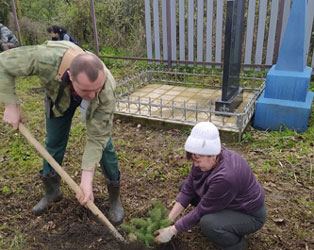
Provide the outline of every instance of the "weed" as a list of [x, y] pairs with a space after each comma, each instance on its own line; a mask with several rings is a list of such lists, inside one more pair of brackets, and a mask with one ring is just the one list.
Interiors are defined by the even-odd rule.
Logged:
[[154, 170], [151, 176], [149, 177], [154, 180], [155, 179], [160, 176], [160, 174], [158, 170]]
[[133, 162], [136, 167], [140, 167], [146, 169], [147, 169], [151, 166], [153, 165], [151, 161], [150, 160], [146, 160], [142, 159], [143, 158], [139, 156], [137, 157], [133, 160]]
[[0, 226], [0, 230], [4, 230], [8, 229], [8, 225], [5, 223]]
[[[130, 155], [130, 154], [126, 152], [121, 150], [119, 151], [117, 150], [116, 154], [119, 161], [123, 162], [127, 162], [129, 161], [128, 159]], [[126, 165], [126, 167], [129, 167], [129, 165]]]
[[300, 240], [304, 240], [306, 236], [306, 232], [305, 232], [301, 230], [298, 232], [298, 237]]
[[117, 139], [113, 142], [117, 145], [123, 147], [132, 147], [132, 148], [136, 146], [136, 144], [129, 141], [130, 140], [121, 139]]
[[188, 164], [183, 167], [180, 167], [178, 171], [180, 174], [184, 175], [188, 175], [191, 169], [191, 164]]
[[313, 208], [312, 209], [314, 213], [314, 201], [308, 201], [297, 198], [295, 198], [295, 202], [296, 201], [301, 204], [302, 204], [307, 207], [309, 208]]
[[11, 189], [7, 186], [5, 186], [0, 189], [3, 194], [5, 195], [9, 195], [11, 193]]
[[242, 137], [242, 143], [251, 143], [254, 139], [254, 138], [251, 134], [250, 132], [245, 132]]
[[270, 172], [270, 167], [267, 165], [263, 165], [262, 164], [261, 169], [266, 173]]
[[19, 249], [23, 249], [24, 242], [25, 240], [23, 234], [17, 230], [15, 230], [15, 234], [10, 246], [10, 249], [19, 250]]

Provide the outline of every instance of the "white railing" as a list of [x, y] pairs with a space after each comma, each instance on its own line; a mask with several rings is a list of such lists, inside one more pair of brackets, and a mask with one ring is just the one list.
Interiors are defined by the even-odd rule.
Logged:
[[[215, 67], [221, 67], [223, 52], [223, 40], [225, 16], [226, 0], [145, 0], [146, 39], [147, 43], [147, 57], [150, 59], [160, 59], [168, 61], [169, 57], [173, 61], [179, 60], [181, 64], [193, 64], [197, 62], [202, 65], [207, 62], [215, 64]], [[246, 6], [243, 57], [242, 63], [246, 69], [253, 67], [257, 69], [275, 64], [280, 44], [288, 21], [292, 0], [248, 0]], [[314, 50], [313, 45], [314, 35], [312, 34], [314, 11], [314, 0], [308, 0], [307, 13], [306, 38], [306, 46], [307, 64], [314, 67]]]

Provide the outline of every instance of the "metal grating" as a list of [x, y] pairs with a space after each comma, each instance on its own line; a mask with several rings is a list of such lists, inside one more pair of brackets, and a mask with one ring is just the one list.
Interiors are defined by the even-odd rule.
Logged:
[[263, 90], [265, 86], [265, 73], [257, 72], [260, 75], [247, 76], [242, 73], [240, 77], [240, 85], [244, 91], [244, 98], [243, 102], [234, 113], [222, 112], [215, 111], [215, 101], [220, 97], [222, 85], [221, 81], [222, 75], [215, 70], [209, 71], [165, 70], [149, 70], [135, 74], [131, 77], [119, 81], [117, 85], [117, 104], [116, 113], [122, 115], [131, 116], [180, 124], [193, 125], [201, 121], [211, 121], [221, 130], [235, 132], [239, 134], [239, 140], [253, 115], [256, 101]]

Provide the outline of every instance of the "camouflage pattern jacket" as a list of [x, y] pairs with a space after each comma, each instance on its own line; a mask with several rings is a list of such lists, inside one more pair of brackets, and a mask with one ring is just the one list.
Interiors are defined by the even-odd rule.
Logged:
[[17, 39], [14, 34], [10, 29], [5, 26], [1, 24], [0, 25], [0, 43], [10, 43], [8, 42], [16, 44], [18, 43]]
[[[60, 82], [58, 75], [59, 67], [64, 55], [67, 50], [76, 45], [68, 41], [48, 41], [42, 45], [26, 46], [17, 48], [0, 53], [0, 103], [19, 103], [15, 93], [15, 78], [21, 76], [29, 76], [34, 75], [39, 77], [42, 86], [53, 102], [57, 99]], [[116, 83], [109, 70], [104, 66], [107, 76], [106, 81], [103, 88], [100, 92], [90, 103], [87, 110], [86, 115], [87, 138], [82, 160], [82, 169], [87, 170], [92, 170], [96, 164], [98, 164], [102, 156], [102, 152], [111, 136], [113, 123], [113, 117], [116, 103], [115, 92]], [[61, 97], [59, 104], [59, 108], [62, 113], [69, 108], [71, 96], [70, 88], [66, 87]], [[63, 116], [54, 106], [52, 110], [56, 117]]]

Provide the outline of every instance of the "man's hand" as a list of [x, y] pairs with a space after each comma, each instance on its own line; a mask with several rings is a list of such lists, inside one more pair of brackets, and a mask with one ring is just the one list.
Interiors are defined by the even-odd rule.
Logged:
[[19, 126], [19, 123], [22, 122], [22, 117], [20, 109], [18, 104], [5, 104], [5, 109], [3, 117], [3, 121], [7, 122], [7, 123], [11, 124], [14, 130], [17, 130]]
[[154, 241], [158, 243], [166, 243], [170, 241], [172, 237], [176, 235], [177, 234], [177, 230], [176, 230], [175, 226], [170, 226], [165, 228], [155, 231], [157, 232], [154, 232], [155, 237]]
[[86, 205], [89, 200], [94, 201], [93, 188], [93, 180], [95, 169], [91, 171], [84, 170], [82, 171], [81, 182], [80, 187], [82, 191], [82, 194], [76, 194], [76, 198], [77, 198], [81, 205]]

